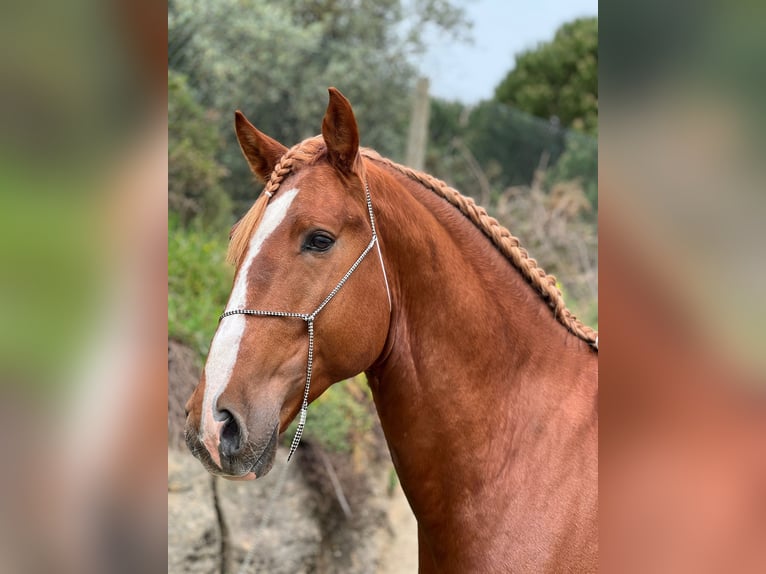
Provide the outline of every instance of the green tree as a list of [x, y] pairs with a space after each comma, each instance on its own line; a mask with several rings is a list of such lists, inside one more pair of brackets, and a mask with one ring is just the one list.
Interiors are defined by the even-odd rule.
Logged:
[[555, 183], [576, 181], [582, 188], [584, 193], [590, 204], [594, 208], [593, 217], [598, 203], [598, 144], [595, 138], [577, 132], [571, 131], [565, 137], [565, 150], [547, 175], [547, 182], [551, 188]]
[[488, 206], [490, 201], [508, 187], [531, 184], [541, 163], [550, 166], [562, 155], [565, 141], [564, 132], [549, 122], [493, 100], [483, 101], [473, 107], [466, 107], [459, 103], [434, 99], [432, 102], [427, 170]]
[[465, 137], [466, 143], [480, 160], [485, 169], [501, 189], [509, 186], [530, 184], [544, 154], [548, 156], [549, 163], [555, 161], [561, 153], [563, 146], [561, 133], [549, 123], [513, 108], [490, 100], [480, 103], [472, 112]]
[[376, 148], [383, 154], [401, 159], [406, 135], [412, 86], [416, 73], [410, 57], [423, 47], [420, 41], [425, 25], [456, 33], [464, 29], [462, 11], [446, 0], [287, 0], [279, 3], [268, 0], [174, 0], [169, 11], [169, 65], [185, 74], [206, 109], [215, 111], [219, 128], [225, 139], [225, 145], [218, 157], [226, 169], [223, 185], [237, 203], [235, 210], [241, 213], [251, 202], [257, 191], [233, 135], [233, 111], [240, 108], [257, 127], [289, 146], [320, 131], [320, 123], [327, 101], [327, 87], [335, 85], [353, 102], [364, 145]]
[[597, 133], [598, 117], [598, 20], [594, 17], [578, 19], [563, 25], [558, 29], [552, 41], [539, 44], [536, 48], [521, 53], [516, 56], [515, 66], [496, 88], [495, 99], [546, 120], [556, 117], [562, 127], [568, 127], [594, 135]]
[[220, 180], [224, 172], [222, 167], [215, 159], [221, 144], [216, 125], [207, 118], [203, 109], [195, 99], [183, 74], [170, 70], [168, 74], [168, 100], [169, 128], [168, 167], [169, 187], [168, 191], [169, 207], [177, 216], [182, 224], [187, 225], [194, 219], [208, 225], [221, 224], [229, 214], [231, 203], [220, 184]]

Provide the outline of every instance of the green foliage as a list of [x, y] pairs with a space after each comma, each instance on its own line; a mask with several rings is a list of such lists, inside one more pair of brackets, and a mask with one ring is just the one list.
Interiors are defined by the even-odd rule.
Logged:
[[427, 170], [444, 179], [465, 193], [472, 195], [487, 207], [505, 193], [508, 187], [542, 185], [549, 191], [559, 184], [578, 183], [593, 208], [582, 213], [594, 218], [597, 211], [597, 112], [597, 61], [598, 31], [596, 18], [576, 19], [560, 27], [553, 40], [519, 55], [515, 67], [497, 87], [494, 99], [469, 108], [457, 102], [432, 100]]
[[177, 218], [171, 218], [168, 239], [168, 336], [190, 344], [203, 358], [207, 353], [210, 342], [217, 326], [217, 319], [226, 304], [231, 289], [233, 268], [224, 261], [227, 246], [225, 235], [215, 236], [201, 228], [186, 228], [178, 224]]
[[231, 202], [218, 181], [225, 172], [215, 159], [221, 144], [216, 125], [208, 120], [202, 107], [196, 102], [185, 77], [180, 73], [168, 70], [168, 103], [169, 125], [168, 171], [169, 185], [168, 193], [170, 210], [177, 214], [183, 224], [188, 224], [194, 219], [199, 219], [209, 225], [221, 224], [230, 215]]
[[429, 134], [428, 143], [429, 149], [444, 149], [449, 148], [452, 143], [453, 138], [463, 129], [467, 115], [465, 106], [459, 102], [452, 102], [436, 98], [432, 98], [430, 104]]
[[385, 155], [400, 159], [405, 146], [412, 84], [416, 75], [410, 56], [422, 47], [420, 40], [424, 24], [448, 31], [460, 31], [464, 25], [462, 10], [446, 0], [418, 0], [405, 6], [403, 0], [287, 0], [278, 3], [268, 0], [213, 0], [203, 3], [192, 0], [175, 0], [170, 6], [168, 19], [169, 65], [186, 76], [204, 108], [216, 110], [218, 128], [225, 138], [223, 148], [216, 157], [226, 170], [222, 183], [235, 203], [235, 211], [242, 212], [252, 203], [257, 191], [234, 137], [232, 126], [234, 109], [241, 109], [259, 129], [289, 146], [319, 132], [327, 98], [327, 86], [337, 86], [352, 101], [362, 136], [362, 144], [376, 149]]
[[[495, 195], [510, 186], [531, 184], [538, 170], [552, 167], [569, 152], [566, 169], [562, 168], [550, 182], [566, 181], [563, 177], [578, 178], [582, 182], [591, 182], [594, 198], [596, 191], [596, 159], [594, 155], [598, 145], [593, 137], [562, 130], [539, 118], [495, 101], [485, 101], [470, 109], [459, 103], [432, 100], [432, 112], [434, 119], [429, 126], [430, 133], [427, 170], [447, 180], [460, 190], [486, 202], [490, 199], [478, 193], [477, 166], [481, 170]], [[477, 165], [471, 168], [469, 159], [474, 159]], [[579, 147], [568, 150], [570, 145]]]
[[597, 133], [598, 117], [598, 21], [596, 17], [578, 19], [560, 26], [553, 40], [517, 55], [515, 67], [496, 88], [495, 99], [541, 118], [548, 119], [556, 116], [563, 126], [593, 134]]
[[554, 162], [561, 153], [563, 146], [563, 135], [545, 122], [507, 106], [491, 101], [481, 103], [472, 111], [465, 135], [466, 143], [490, 175], [494, 174], [497, 185], [502, 188], [514, 185], [527, 184], [531, 182], [544, 153], [548, 156], [549, 163]]
[[598, 143], [596, 139], [574, 132], [569, 132], [566, 136], [565, 150], [547, 175], [547, 182], [550, 188], [557, 183], [576, 181], [581, 185], [589, 202], [594, 208], [594, 213], [598, 203]]
[[[314, 401], [309, 407], [304, 435], [306, 439], [317, 443], [328, 450], [347, 453], [351, 451], [353, 444], [369, 432], [372, 427], [374, 417], [370, 391], [363, 374], [335, 384]], [[292, 440], [298, 421], [293, 421], [285, 435], [285, 440]]]
[[443, 179], [456, 188], [462, 190], [469, 190], [476, 195], [476, 179], [469, 166], [463, 154], [464, 148], [460, 147], [465, 130], [469, 110], [461, 103], [431, 98], [428, 142], [425, 161], [425, 171]]

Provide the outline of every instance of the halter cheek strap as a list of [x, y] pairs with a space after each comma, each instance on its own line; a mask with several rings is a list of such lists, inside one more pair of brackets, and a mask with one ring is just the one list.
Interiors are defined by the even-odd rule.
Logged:
[[290, 460], [298, 446], [305, 426], [312, 373], [314, 349], [314, 322], [316, 317], [341, 289], [371, 250], [376, 247], [384, 278], [389, 306], [389, 314], [392, 310], [391, 295], [387, 275], [380, 248], [380, 244], [377, 234], [368, 182], [364, 180], [366, 200], [372, 232], [372, 237], [367, 246], [345, 274], [331, 291], [313, 312], [305, 313], [244, 309], [234, 309], [223, 312], [220, 317], [219, 321], [228, 316], [239, 314], [255, 316], [294, 318], [301, 319], [307, 324], [308, 338], [309, 337], [305, 387], [302, 404], [299, 414], [299, 423], [291, 444], [287, 460]]

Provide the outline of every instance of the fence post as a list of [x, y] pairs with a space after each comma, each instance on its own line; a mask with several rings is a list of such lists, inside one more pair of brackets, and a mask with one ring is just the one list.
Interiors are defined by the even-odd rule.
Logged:
[[427, 142], [428, 126], [430, 109], [429, 88], [429, 82], [427, 78], [421, 77], [417, 81], [413, 102], [408, 137], [405, 163], [410, 167], [417, 170], [423, 170], [425, 165], [425, 158]]

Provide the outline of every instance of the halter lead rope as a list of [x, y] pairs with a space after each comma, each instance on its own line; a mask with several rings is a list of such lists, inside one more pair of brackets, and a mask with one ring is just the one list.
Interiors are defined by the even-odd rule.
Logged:
[[234, 309], [223, 312], [219, 318], [219, 322], [226, 317], [238, 314], [257, 316], [292, 318], [300, 319], [306, 322], [309, 340], [306, 375], [306, 380], [302, 404], [299, 414], [299, 423], [291, 444], [287, 460], [290, 461], [300, 442], [306, 421], [309, 393], [312, 375], [314, 348], [314, 319], [335, 296], [351, 276], [374, 246], [376, 246], [384, 277], [390, 312], [392, 308], [390, 290], [376, 229], [369, 186], [365, 177], [364, 183], [366, 195], [366, 200], [372, 231], [372, 238], [361, 254], [332, 290], [313, 312], [307, 314], [291, 312], [244, 309]]

